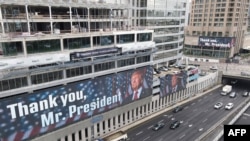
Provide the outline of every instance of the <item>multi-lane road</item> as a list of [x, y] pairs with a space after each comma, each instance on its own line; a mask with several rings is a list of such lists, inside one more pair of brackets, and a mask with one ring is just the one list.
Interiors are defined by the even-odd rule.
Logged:
[[[239, 88], [234, 86], [233, 90], [239, 94], [235, 98], [231, 98], [228, 96], [224, 96], [220, 95], [221, 88], [215, 90], [198, 98], [183, 105], [183, 110], [177, 113], [173, 113], [171, 110], [158, 116], [142, 124], [127, 131], [129, 139], [129, 141], [168, 141], [166, 140], [173, 141], [193, 141], [200, 136], [221, 119], [231, 112], [233, 110], [225, 110], [224, 107], [228, 102], [233, 102], [236, 107], [246, 99], [241, 96], [242, 92], [248, 88]], [[171, 123], [176, 120], [179, 120], [181, 123], [180, 127], [172, 131], [169, 127]], [[157, 131], [153, 131], [152, 128], [154, 124], [159, 123], [157, 122], [161, 122], [165, 123], [165, 127]], [[218, 110], [214, 109], [214, 104], [219, 101], [224, 104], [222, 108]]]

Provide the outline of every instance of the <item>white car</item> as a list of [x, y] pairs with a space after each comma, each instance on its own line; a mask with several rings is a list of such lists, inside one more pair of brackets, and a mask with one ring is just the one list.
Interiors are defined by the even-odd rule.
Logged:
[[216, 66], [210, 66], [210, 70], [218, 70], [218, 67]]
[[228, 103], [225, 107], [226, 110], [229, 110], [233, 108], [234, 104], [232, 103]]
[[218, 109], [222, 107], [223, 105], [223, 103], [221, 102], [219, 102], [215, 104], [214, 107], [216, 109]]

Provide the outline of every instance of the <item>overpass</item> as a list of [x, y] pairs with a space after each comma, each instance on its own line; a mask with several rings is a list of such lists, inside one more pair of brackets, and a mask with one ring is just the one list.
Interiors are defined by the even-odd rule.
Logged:
[[213, 71], [211, 70], [210, 70], [210, 66], [217, 66], [218, 70], [221, 71], [222, 71], [222, 77], [227, 79], [234, 80], [234, 79], [241, 80], [250, 80], [250, 65], [243, 64], [229, 63], [223, 63], [205, 62], [201, 62], [195, 61], [193, 62], [188, 63], [191, 64], [196, 64], [200, 65], [200, 69], [206, 71]]

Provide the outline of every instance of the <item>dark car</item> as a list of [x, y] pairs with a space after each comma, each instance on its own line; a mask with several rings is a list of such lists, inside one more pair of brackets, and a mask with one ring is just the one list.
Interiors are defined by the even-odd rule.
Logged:
[[178, 106], [174, 108], [173, 112], [176, 113], [182, 110], [184, 108], [180, 106]]
[[172, 124], [171, 122], [170, 129], [175, 129], [179, 127], [180, 125], [180, 121], [174, 121]]
[[236, 96], [236, 92], [231, 92], [229, 96], [231, 98], [235, 98]]
[[158, 123], [154, 125], [152, 129], [152, 130], [157, 131], [165, 126], [165, 124], [163, 123]]
[[249, 96], [247, 91], [243, 92], [242, 96], [245, 97]]

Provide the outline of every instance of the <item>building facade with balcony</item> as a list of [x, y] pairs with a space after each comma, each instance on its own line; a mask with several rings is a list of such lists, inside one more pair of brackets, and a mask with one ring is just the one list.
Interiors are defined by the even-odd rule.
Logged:
[[214, 58], [224, 60], [227, 58], [233, 57], [234, 55], [239, 53], [244, 44], [244, 38], [247, 31], [247, 22], [248, 14], [249, 0], [192, 0], [191, 7], [189, 23], [185, 30], [185, 41], [184, 54], [188, 56], [207, 58]]

